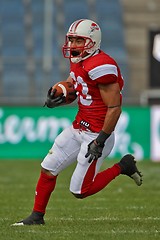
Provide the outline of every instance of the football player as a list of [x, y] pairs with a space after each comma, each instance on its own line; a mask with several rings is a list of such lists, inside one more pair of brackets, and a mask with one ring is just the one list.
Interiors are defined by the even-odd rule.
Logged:
[[[56, 184], [56, 180], [61, 171], [74, 162], [77, 162], [76, 166], [71, 178], [70, 185], [70, 192], [77, 198], [82, 199], [97, 193], [107, 186], [113, 180], [121, 174], [125, 175], [132, 178], [139, 187], [142, 183], [142, 176], [136, 166], [135, 157], [128, 153], [117, 163], [111, 167], [101, 172], [99, 172], [101, 166], [105, 158], [110, 154], [115, 142], [114, 131], [118, 120], [121, 114], [122, 97], [121, 92], [124, 82], [119, 68], [115, 60], [100, 49], [101, 37], [101, 30], [98, 24], [91, 20], [85, 19], [81, 19], [74, 22], [69, 28], [63, 48], [64, 57], [70, 59], [70, 74], [67, 80], [73, 83], [78, 95], [78, 112], [72, 125], [64, 130], [57, 137], [51, 149], [41, 164], [42, 169], [40, 175], [36, 188], [33, 210], [30, 216], [14, 224], [16, 226], [25, 225], [44, 224], [44, 217], [46, 210], [47, 204]], [[55, 92], [48, 91], [46, 102], [46, 106], [50, 108], [58, 107], [65, 103], [65, 95], [55, 96]]]

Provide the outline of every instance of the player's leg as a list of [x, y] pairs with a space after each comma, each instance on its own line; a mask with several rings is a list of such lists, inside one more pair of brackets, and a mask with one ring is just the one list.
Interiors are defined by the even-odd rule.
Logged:
[[107, 169], [103, 171], [98, 173], [99, 170], [106, 156], [107, 157], [108, 156], [112, 149], [114, 144], [114, 135], [112, 134], [107, 140], [104, 148], [102, 156], [97, 160], [93, 161], [90, 165], [88, 162], [88, 159], [85, 159], [84, 154], [87, 150], [86, 147], [86, 143], [82, 144], [80, 154], [79, 152], [78, 158], [78, 162], [75, 170], [72, 177], [70, 188], [71, 192], [78, 198], [83, 198], [94, 194], [98, 192], [108, 185], [111, 181], [121, 174], [124, 174], [132, 178], [136, 183], [139, 187], [142, 183], [142, 176], [138, 170], [135, 163], [134, 158], [132, 155], [128, 154], [122, 158], [120, 162]]
[[14, 226], [21, 225], [45, 224], [44, 223], [44, 221], [43, 216], [44, 216], [49, 199], [55, 187], [56, 183], [56, 179], [59, 173], [69, 165], [77, 159], [77, 157], [80, 147], [80, 143], [75, 139], [74, 132], [71, 126], [70, 128], [65, 129], [56, 139], [54, 144], [49, 152], [41, 164], [42, 168], [42, 170], [39, 179], [37, 183], [35, 197], [34, 205], [32, 214], [27, 218], [13, 225], [16, 225]]
[[13, 225], [13, 226], [30, 225], [36, 224], [37, 225], [44, 224], [44, 216], [46, 207], [49, 200], [50, 196], [54, 189], [56, 184], [56, 180], [57, 176], [54, 176], [50, 174], [50, 172], [42, 168], [36, 187], [34, 202], [34, 205], [32, 213], [26, 218], [14, 224]]
[[105, 157], [109, 155], [114, 145], [114, 133], [107, 139], [102, 155], [98, 160], [92, 161], [92, 163], [88, 163], [88, 158], [85, 158], [85, 153], [86, 155], [88, 143], [92, 140], [91, 137], [94, 139], [96, 134], [86, 133], [84, 138], [85, 140], [81, 146], [80, 153], [79, 151], [78, 158], [78, 162], [75, 170], [72, 176], [71, 182], [70, 185], [70, 190], [75, 196], [79, 198], [83, 198], [87, 196], [87, 194], [91, 195], [99, 191], [103, 188], [111, 181], [117, 176], [121, 173], [120, 167], [116, 164], [112, 167], [107, 169], [99, 174], [98, 172], [105, 158]]

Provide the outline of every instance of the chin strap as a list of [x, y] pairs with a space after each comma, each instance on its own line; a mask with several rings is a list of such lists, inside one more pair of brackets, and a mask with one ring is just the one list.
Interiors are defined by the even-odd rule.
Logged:
[[77, 63], [81, 61], [82, 59], [82, 57], [74, 57], [70, 58], [70, 59], [72, 63]]
[[82, 57], [83, 56], [77, 57], [76, 56], [71, 58], [71, 62], [73, 63], [77, 63], [88, 58], [89, 57], [93, 56], [99, 53], [99, 49], [97, 50], [93, 51], [95, 52], [89, 53], [85, 52], [88, 54], [86, 56]]

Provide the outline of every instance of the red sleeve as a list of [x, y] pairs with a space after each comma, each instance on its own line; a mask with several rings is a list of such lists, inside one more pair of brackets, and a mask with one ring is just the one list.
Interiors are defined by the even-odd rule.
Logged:
[[105, 75], [96, 79], [96, 81], [99, 85], [99, 83], [102, 84], [107, 84], [116, 83], [117, 81], [117, 76], [113, 74], [109, 74]]

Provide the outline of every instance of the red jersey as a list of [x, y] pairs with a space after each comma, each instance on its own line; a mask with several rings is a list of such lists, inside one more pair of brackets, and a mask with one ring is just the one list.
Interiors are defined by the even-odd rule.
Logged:
[[120, 70], [115, 60], [108, 55], [102, 51], [90, 57], [89, 58], [78, 63], [71, 63], [70, 72], [70, 76], [72, 77], [78, 96], [78, 104], [79, 108], [75, 119], [73, 123], [73, 128], [85, 128], [93, 132], [98, 132], [102, 129], [107, 111], [107, 107], [104, 103], [101, 96], [99, 91], [98, 84], [102, 84], [119, 83], [120, 89], [121, 90], [123, 86], [123, 79], [121, 75]]

